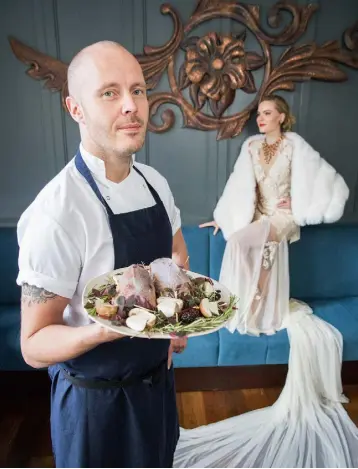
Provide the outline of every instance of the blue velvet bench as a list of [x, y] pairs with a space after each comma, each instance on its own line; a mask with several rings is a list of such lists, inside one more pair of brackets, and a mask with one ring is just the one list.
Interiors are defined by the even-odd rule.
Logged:
[[[347, 383], [357, 382], [358, 370], [358, 225], [337, 225], [306, 227], [302, 230], [301, 241], [290, 246], [290, 264], [291, 296], [308, 302], [316, 314], [339, 329], [344, 339], [343, 366], [343, 380]], [[182, 390], [207, 389], [223, 389], [239, 387], [262, 387], [266, 385], [280, 385], [284, 380], [288, 362], [289, 346], [286, 330], [271, 336], [252, 337], [236, 333], [231, 334], [225, 328], [216, 333], [191, 339], [185, 352], [174, 357], [177, 379], [177, 386]], [[19, 341], [20, 317], [20, 289], [16, 286], [18, 248], [15, 228], [0, 228], [1, 261], [0, 266], [0, 371], [26, 371], [30, 369], [24, 362], [21, 355]], [[221, 233], [214, 237], [211, 230], [194, 227], [184, 227], [183, 232], [189, 250], [191, 270], [218, 279], [225, 243]]]

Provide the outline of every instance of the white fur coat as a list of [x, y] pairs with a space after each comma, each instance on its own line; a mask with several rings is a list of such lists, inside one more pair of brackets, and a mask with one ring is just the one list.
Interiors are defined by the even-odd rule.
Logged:
[[[294, 132], [286, 132], [285, 137], [291, 141], [293, 145], [291, 186], [291, 206], [294, 219], [298, 226], [335, 222], [343, 216], [344, 207], [349, 195], [349, 190], [344, 180], [327, 161], [322, 158], [304, 139]], [[221, 197], [214, 211], [214, 219], [221, 229], [225, 238], [228, 239], [232, 234], [250, 224], [254, 216], [256, 201], [256, 182], [251, 155], [248, 148], [251, 141], [257, 139], [264, 139], [260, 134], [249, 138], [244, 142], [239, 156]]]

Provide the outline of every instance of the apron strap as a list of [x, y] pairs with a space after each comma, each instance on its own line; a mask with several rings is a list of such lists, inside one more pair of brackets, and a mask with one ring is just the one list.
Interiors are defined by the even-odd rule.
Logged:
[[80, 174], [83, 176], [90, 186], [97, 197], [106, 209], [108, 214], [113, 215], [113, 212], [105, 200], [100, 192], [96, 183], [91, 173], [83, 159], [79, 149], [75, 157], [75, 165]]
[[156, 203], [157, 204], [161, 205], [163, 204], [161, 199], [159, 195], [152, 185], [149, 183], [147, 179], [143, 174], [137, 167], [133, 165], [134, 170], [143, 178], [147, 185]]
[[[75, 157], [75, 165], [80, 174], [84, 177], [94, 192], [97, 197], [105, 208], [108, 214], [113, 215], [113, 212], [100, 192], [98, 187], [91, 173], [83, 159], [79, 149], [78, 150]], [[148, 181], [141, 171], [134, 165], [133, 166], [134, 170], [143, 178], [147, 185], [156, 203], [156, 204], [163, 205], [162, 201], [157, 192], [153, 187]]]

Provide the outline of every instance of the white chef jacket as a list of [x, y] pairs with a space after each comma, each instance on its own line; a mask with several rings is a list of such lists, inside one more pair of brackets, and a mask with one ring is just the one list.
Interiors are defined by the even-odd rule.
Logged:
[[[93, 278], [114, 269], [114, 255], [113, 242], [106, 210], [89, 185], [78, 171], [72, 159], [62, 171], [52, 180], [45, 187], [22, 215], [18, 223], [19, 263], [19, 271], [17, 282], [20, 286], [25, 283], [39, 287], [72, 300], [64, 313], [64, 322], [71, 326], [84, 325], [90, 322], [82, 306], [82, 293], [87, 282]], [[106, 179], [104, 164], [102, 160], [88, 153], [81, 144], [81, 154], [101, 192], [114, 214], [126, 213], [153, 206], [155, 202], [143, 178], [132, 167], [129, 176], [118, 184]], [[180, 212], [175, 205], [173, 196], [165, 178], [152, 167], [136, 162], [135, 164], [158, 193], [168, 214], [174, 235], [181, 226]]]

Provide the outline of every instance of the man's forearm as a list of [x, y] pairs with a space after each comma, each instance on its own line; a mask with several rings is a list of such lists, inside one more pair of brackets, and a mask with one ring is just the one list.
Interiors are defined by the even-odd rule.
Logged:
[[94, 348], [99, 344], [107, 341], [106, 331], [96, 324], [78, 327], [72, 327], [64, 325], [50, 325], [45, 327], [26, 339], [22, 344], [22, 352], [26, 363], [35, 368], [40, 368], [45, 367], [71, 359], [75, 358]]
[[181, 230], [178, 230], [173, 239], [173, 258], [177, 264], [188, 270], [189, 268], [189, 258], [187, 249], [185, 241]]

